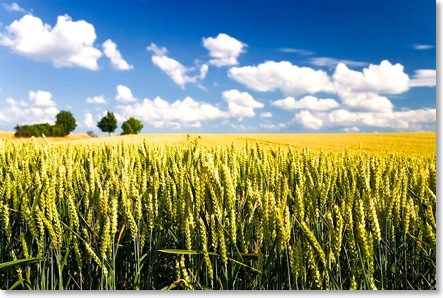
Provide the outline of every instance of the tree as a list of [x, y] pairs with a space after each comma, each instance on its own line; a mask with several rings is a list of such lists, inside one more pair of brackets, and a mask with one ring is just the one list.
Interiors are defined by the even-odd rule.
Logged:
[[97, 135], [93, 132], [95, 131], [89, 130], [86, 132], [88, 136], [93, 137], [97, 137]]
[[38, 137], [42, 137], [43, 135], [49, 137], [56, 137], [65, 136], [65, 132], [63, 128], [61, 126], [57, 125], [51, 125], [47, 123], [38, 123], [40, 124], [24, 125], [18, 125], [15, 127], [16, 133], [15, 132], [15, 137], [32, 137], [30, 136]]
[[108, 132], [110, 136], [110, 133], [114, 132], [117, 127], [117, 121], [113, 113], [108, 111], [106, 116], [105, 116], [97, 123], [97, 127], [99, 127], [100, 128], [102, 132]]
[[123, 131], [121, 134], [124, 135], [133, 134], [137, 134], [142, 130], [143, 126], [143, 125], [139, 119], [136, 119], [132, 117], [123, 123], [121, 127]]
[[58, 131], [58, 128], [57, 131], [57, 136], [64, 136], [68, 135], [73, 131], [74, 131], [77, 125], [75, 119], [70, 111], [66, 111], [62, 110], [56, 116], [56, 120], [55, 125], [61, 128], [64, 132], [64, 134]]

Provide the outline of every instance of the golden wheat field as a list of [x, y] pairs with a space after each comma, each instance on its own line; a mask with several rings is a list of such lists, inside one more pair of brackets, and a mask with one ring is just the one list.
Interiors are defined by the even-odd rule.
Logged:
[[[36, 141], [43, 143], [47, 141], [53, 143], [85, 144], [100, 143], [119, 142], [123, 141], [138, 142], [146, 140], [150, 143], [155, 144], [186, 144], [188, 141], [198, 137], [202, 145], [213, 146], [217, 145], [222, 146], [234, 144], [236, 146], [244, 146], [247, 141], [251, 143], [257, 143], [264, 146], [264, 148], [286, 148], [290, 146], [296, 149], [308, 148], [315, 151], [321, 150], [335, 152], [339, 152], [346, 149], [355, 153], [363, 153], [386, 154], [393, 153], [419, 155], [436, 153], [436, 133], [430, 132], [428, 133], [371, 133], [337, 134], [149, 134], [103, 137], [92, 138], [86, 134], [72, 134], [63, 138], [35, 138]], [[25, 141], [30, 139], [15, 139], [12, 132], [0, 132], [0, 138], [21, 141]]]
[[14, 139], [10, 133], [1, 133], [0, 141], [0, 289], [58, 290], [165, 289], [305, 290], [392, 289], [419, 290], [436, 288], [436, 133], [386, 134], [246, 135], [183, 134], [120, 136], [91, 138], [86, 135], [73, 135], [63, 139]]

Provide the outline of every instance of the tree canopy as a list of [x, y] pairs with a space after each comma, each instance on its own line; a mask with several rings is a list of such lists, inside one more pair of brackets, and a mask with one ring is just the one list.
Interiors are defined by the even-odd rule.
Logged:
[[114, 132], [117, 127], [117, 121], [113, 113], [108, 111], [106, 115], [107, 116], [102, 117], [100, 121], [97, 123], [97, 127], [103, 132], [107, 132], [110, 134], [109, 135], [113, 132]]
[[56, 120], [55, 125], [58, 126], [62, 127], [65, 133], [65, 135], [69, 135], [72, 131], [74, 131], [77, 126], [76, 121], [72, 113], [69, 111], [61, 110], [56, 116]]
[[140, 120], [135, 118], [131, 117], [123, 123], [121, 127], [123, 131], [121, 134], [124, 135], [133, 134], [137, 134], [142, 130], [143, 126], [143, 125]]
[[51, 125], [48, 123], [41, 123], [25, 125], [18, 125], [14, 128], [16, 137], [39, 137], [43, 136], [52, 137], [63, 137], [68, 135], [75, 130], [76, 126], [76, 121], [72, 113], [68, 111], [60, 111], [56, 116], [56, 120], [55, 125]]

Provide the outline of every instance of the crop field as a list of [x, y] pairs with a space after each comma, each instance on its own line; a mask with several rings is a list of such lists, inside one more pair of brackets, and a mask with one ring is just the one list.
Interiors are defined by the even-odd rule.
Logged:
[[55, 289], [74, 290], [153, 289], [286, 290], [317, 289], [375, 289], [436, 290], [436, 133], [385, 134], [259, 135], [191, 135], [181, 134], [91, 138], [86, 135], [74, 135], [67, 139], [38, 139], [16, 140], [6, 132], [0, 135], [0, 289], [23, 289], [36, 290]]
[[[253, 144], [257, 143], [265, 149], [273, 148], [276, 149], [280, 147], [283, 151], [291, 147], [296, 150], [307, 148], [316, 152], [321, 151], [338, 153], [347, 150], [352, 153], [387, 154], [394, 153], [418, 156], [436, 153], [436, 133], [356, 133], [354, 134], [197, 134], [147, 134], [104, 137], [93, 138], [85, 134], [72, 134], [63, 138], [35, 138], [34, 141], [42, 144], [51, 143], [88, 144], [124, 142], [142, 142], [146, 141], [151, 144], [162, 145], [172, 145], [176, 144], [185, 145], [191, 140], [198, 138], [201, 145], [210, 146], [227, 146], [233, 144], [239, 148], [245, 146], [246, 142]], [[30, 140], [28, 139], [14, 138], [13, 132], [0, 132], [0, 138], [21, 142]]]

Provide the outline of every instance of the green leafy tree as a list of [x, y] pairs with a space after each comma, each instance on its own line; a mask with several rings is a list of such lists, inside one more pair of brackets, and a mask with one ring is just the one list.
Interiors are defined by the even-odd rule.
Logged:
[[140, 120], [132, 117], [123, 123], [121, 127], [123, 131], [121, 134], [124, 135], [133, 134], [137, 134], [142, 130], [143, 126], [143, 125]]
[[102, 132], [107, 132], [110, 134], [109, 135], [113, 132], [114, 132], [117, 127], [117, 121], [113, 113], [108, 111], [106, 115], [97, 123], [97, 127], [101, 129]]
[[[66, 111], [62, 110], [56, 116], [56, 120], [55, 124], [58, 128], [56, 130], [56, 136], [64, 136], [68, 135], [73, 131], [75, 130], [76, 126], [77, 126], [76, 121], [73, 115], [70, 111]], [[64, 133], [59, 131], [61, 127], [61, 129], [65, 132]]]

